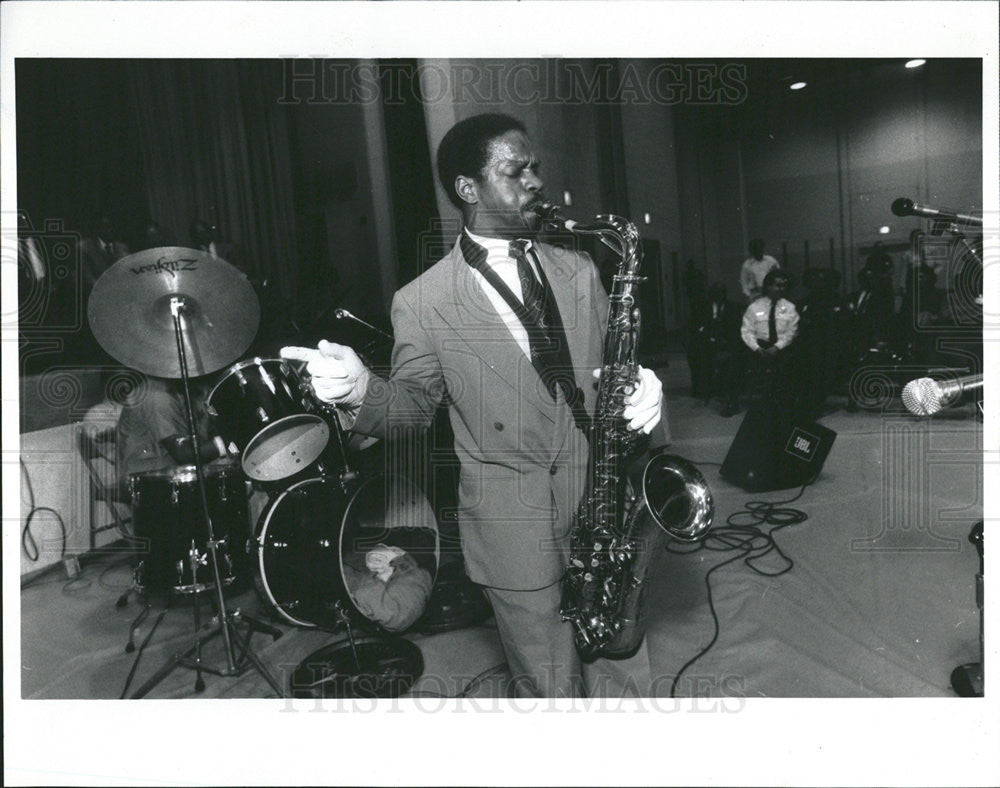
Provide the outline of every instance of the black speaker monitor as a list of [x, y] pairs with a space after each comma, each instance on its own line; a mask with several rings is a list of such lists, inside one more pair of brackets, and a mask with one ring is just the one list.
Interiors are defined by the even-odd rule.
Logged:
[[819, 474], [836, 438], [834, 431], [815, 422], [769, 408], [753, 408], [746, 414], [720, 469], [721, 477], [751, 492], [756, 492], [790, 488], [804, 484]]

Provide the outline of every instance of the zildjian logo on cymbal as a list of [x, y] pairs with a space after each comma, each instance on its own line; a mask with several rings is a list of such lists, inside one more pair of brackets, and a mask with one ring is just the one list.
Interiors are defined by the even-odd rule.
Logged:
[[130, 269], [134, 274], [155, 273], [169, 273], [175, 277], [177, 271], [195, 271], [199, 269], [196, 267], [197, 259], [189, 259], [169, 260], [164, 258], [160, 258], [154, 263], [137, 267], [133, 267]]

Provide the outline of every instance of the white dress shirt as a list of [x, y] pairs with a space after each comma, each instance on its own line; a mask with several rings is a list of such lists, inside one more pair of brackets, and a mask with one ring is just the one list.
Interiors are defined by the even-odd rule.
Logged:
[[[466, 229], [464, 230], [473, 241], [486, 249], [486, 264], [493, 269], [516, 297], [523, 302], [523, 296], [516, 261], [509, 253], [509, 240], [482, 237]], [[491, 303], [526, 356], [530, 359], [530, 346], [527, 332], [516, 315], [504, 299], [479, 271], [473, 268], [473, 275], [479, 281]], [[537, 278], [538, 272], [532, 254], [526, 254], [527, 259]], [[527, 250], [531, 250], [531, 241], [527, 242]]]
[[761, 261], [749, 256], [742, 264], [740, 280], [742, 292], [747, 299], [754, 299], [760, 296], [763, 286], [763, 281], [769, 271], [779, 266], [778, 262], [774, 257], [764, 254]]
[[[748, 306], [744, 313], [741, 329], [741, 336], [747, 347], [755, 351], [761, 348], [758, 340], [766, 340], [769, 335], [769, 320], [772, 300], [765, 296], [757, 299]], [[780, 298], [775, 311], [777, 339], [775, 346], [780, 350], [788, 346], [794, 339], [798, 331], [799, 316], [795, 306], [788, 300]]]

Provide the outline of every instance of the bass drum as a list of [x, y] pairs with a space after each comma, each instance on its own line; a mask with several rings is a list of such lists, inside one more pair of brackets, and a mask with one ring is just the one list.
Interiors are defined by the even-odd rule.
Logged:
[[[335, 628], [344, 622], [343, 615], [379, 622], [392, 632], [406, 627], [389, 625], [379, 614], [390, 609], [399, 622], [415, 620], [422, 613], [439, 565], [439, 536], [434, 514], [422, 491], [402, 475], [377, 475], [346, 491], [337, 477], [319, 477], [298, 482], [272, 499], [261, 515], [257, 531], [259, 586], [264, 602], [276, 616], [296, 626]], [[398, 573], [387, 581], [377, 579], [372, 571], [372, 553], [391, 556]]]

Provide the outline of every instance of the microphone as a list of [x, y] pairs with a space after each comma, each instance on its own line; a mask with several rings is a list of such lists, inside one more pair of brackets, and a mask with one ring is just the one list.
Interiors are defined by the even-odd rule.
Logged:
[[960, 377], [946, 381], [939, 381], [926, 377], [913, 380], [906, 384], [901, 395], [905, 407], [912, 413], [918, 415], [932, 415], [954, 403], [967, 391], [983, 387], [983, 373]]
[[982, 226], [983, 222], [982, 217], [959, 213], [940, 208], [935, 208], [917, 204], [907, 198], [899, 197], [891, 204], [891, 212], [898, 216], [904, 216], [913, 215], [940, 221], [946, 221], [978, 226]]
[[337, 308], [334, 312], [335, 318], [339, 320], [346, 319], [351, 320], [369, 329], [390, 340], [395, 340], [392, 335], [357, 317], [347, 310], [342, 308]]

